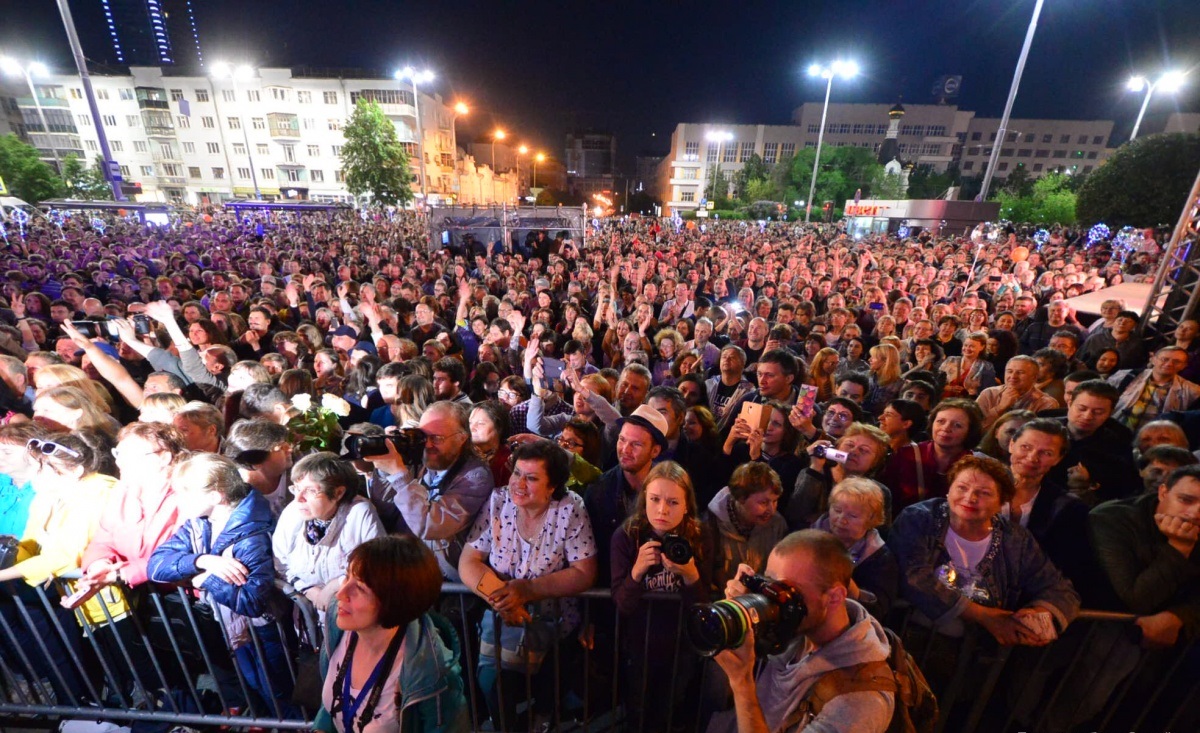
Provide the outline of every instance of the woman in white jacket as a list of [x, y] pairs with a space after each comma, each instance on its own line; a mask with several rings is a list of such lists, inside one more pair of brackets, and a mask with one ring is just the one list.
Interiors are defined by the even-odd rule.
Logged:
[[284, 508], [277, 523], [272, 542], [277, 573], [309, 599], [322, 612], [339, 590], [346, 574], [349, 555], [361, 543], [386, 534], [372, 504], [354, 491], [359, 480], [353, 467], [329, 451], [307, 455], [292, 468], [291, 490], [296, 498]]

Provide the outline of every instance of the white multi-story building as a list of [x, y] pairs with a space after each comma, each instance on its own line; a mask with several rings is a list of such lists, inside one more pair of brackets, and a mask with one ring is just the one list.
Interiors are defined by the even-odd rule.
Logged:
[[[822, 103], [807, 103], [794, 110], [792, 125], [726, 125], [714, 123], [679, 123], [674, 130], [670, 152], [658, 167], [659, 188], [666, 212], [696, 209], [706, 185], [705, 177], [717, 166], [727, 180], [755, 153], [770, 165], [794, 155], [797, 150], [816, 147], [821, 127]], [[976, 117], [974, 112], [961, 110], [953, 105], [905, 105], [897, 133], [897, 157], [901, 163], [928, 167], [940, 172], [956, 164], [964, 175], [975, 175], [985, 170], [999, 119]], [[1033, 120], [1014, 119], [1010, 122], [995, 175], [1002, 180], [1019, 167], [1025, 167], [1033, 177], [1055, 170], [1089, 173], [1110, 155], [1107, 143], [1112, 131], [1113, 121]], [[822, 144], [826, 147], [861, 147], [879, 154], [890, 124], [889, 113], [898, 106], [887, 104], [830, 104]]]
[[[392, 122], [414, 165], [414, 192], [421, 194], [420, 174], [424, 174], [431, 204], [456, 199], [460, 187], [453, 112], [438, 95], [419, 94], [419, 106], [424, 144], [424, 166], [419, 164], [416, 113], [411, 85], [389, 78], [334, 78], [311, 76], [284, 68], [261, 68], [251, 80], [237, 81], [179, 74], [173, 68], [131, 67], [129, 76], [91, 76], [104, 129], [128, 190], [138, 200], [202, 203], [254, 196], [256, 184], [264, 198], [351, 202], [341, 165], [342, 130], [360, 97], [377, 102]], [[45, 131], [27, 89], [8, 83], [3, 89], [20, 131], [51, 162], [55, 149], [61, 157], [69, 153], [92, 160], [99, 154], [99, 139], [77, 75], [55, 75], [36, 79], [36, 89], [50, 132]], [[497, 195], [515, 197], [514, 183], [504, 182]]]

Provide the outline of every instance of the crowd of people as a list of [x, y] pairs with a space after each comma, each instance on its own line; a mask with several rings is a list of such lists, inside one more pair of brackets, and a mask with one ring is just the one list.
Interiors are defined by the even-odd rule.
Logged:
[[[1134, 613], [1136, 634], [1113, 635], [1110, 662], [1081, 668], [1063, 731], [1094, 716], [1147, 647], [1173, 647], [1200, 631], [1200, 467], [1193, 451], [1200, 444], [1200, 323], [1187, 319], [1173, 333], [1143, 334], [1130, 304], [1108, 299], [1096, 319], [1074, 312], [1067, 299], [1154, 272], [1158, 251], [1152, 233], [1128, 256], [1066, 229], [1043, 238], [1016, 226], [981, 238], [942, 232], [850, 238], [833, 226], [624, 218], [593, 222], [587, 232], [532, 232], [487, 245], [472, 241], [431, 249], [419, 216], [232, 215], [219, 211], [190, 213], [168, 228], [77, 218], [7, 227], [0, 290], [0, 533], [15, 540], [0, 614], [25, 635], [90, 624], [101, 649], [136, 648], [129, 618], [147, 590], [184, 586], [210, 607], [251, 696], [295, 716], [288, 635], [274, 621], [291, 617], [283, 592], [301, 596], [321, 614], [325, 640], [320, 730], [459, 730], [466, 724], [459, 638], [435, 609], [444, 582], [462, 583], [478, 596], [478, 679], [495, 729], [517, 729], [568, 704], [549, 656], [571, 671], [583, 650], [617, 645], [626, 714], [651, 730], [668, 729], [667, 709], [698, 695], [711, 697], [711, 712], [732, 705], [739, 729], [884, 731], [898, 704], [894, 689], [854, 693], [814, 707], [809, 699], [828, 670], [889, 658], [883, 625], [903, 605], [922, 624], [952, 638], [975, 624], [1001, 645], [1043, 646], [1068, 633], [1081, 607]], [[671, 593], [687, 606], [745, 594], [746, 576], [765, 574], [801, 595], [808, 613], [793, 642], [755, 678], [753, 640], [708, 662], [682, 653], [679, 614], [654, 612], [654, 594]], [[60, 699], [83, 699], [86, 685], [64, 660], [83, 651], [44, 632], [49, 658], [33, 661]], [[72, 605], [24, 620], [11, 597], [73, 570]], [[621, 624], [583, 614], [578, 594], [608, 587]], [[528, 674], [534, 704], [523, 709], [498, 690], [524, 690]], [[4, 654], [30, 639], [0, 633]], [[117, 673], [115, 694], [129, 694], [135, 681]]]

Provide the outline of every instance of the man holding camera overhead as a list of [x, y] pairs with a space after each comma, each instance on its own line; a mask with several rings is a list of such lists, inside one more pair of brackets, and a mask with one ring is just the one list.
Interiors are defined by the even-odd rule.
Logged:
[[454, 582], [459, 582], [457, 565], [461, 551], [477, 514], [494, 489], [491, 470], [471, 449], [467, 409], [461, 405], [442, 400], [429, 406], [422, 416], [419, 425], [424, 444], [419, 465], [408, 465], [396, 445], [397, 436], [386, 441], [387, 454], [367, 457], [384, 476], [390, 487], [384, 494], [383, 500], [392, 502], [400, 512], [399, 532], [409, 531], [424, 541], [436, 555], [444, 577]]
[[[764, 574], [799, 594], [806, 612], [793, 631], [791, 640], [778, 639], [786, 645], [782, 652], [771, 656], [755, 680], [755, 632], [750, 627], [740, 647], [719, 652], [714, 658], [728, 677], [734, 699], [736, 723], [726, 715], [715, 716], [708, 733], [736, 730], [740, 733], [807, 731], [811, 733], [882, 733], [890, 726], [895, 698], [895, 692], [873, 689], [830, 695], [832, 672], [853, 668], [864, 673], [878, 672], [882, 687], [894, 680], [886, 666], [891, 648], [882, 626], [860, 605], [847, 597], [854, 565], [842, 544], [831, 535], [813, 529], [790, 534], [774, 546]], [[738, 577], [726, 583], [726, 599], [734, 599], [748, 593], [740, 578], [754, 573], [750, 566], [741, 566]]]

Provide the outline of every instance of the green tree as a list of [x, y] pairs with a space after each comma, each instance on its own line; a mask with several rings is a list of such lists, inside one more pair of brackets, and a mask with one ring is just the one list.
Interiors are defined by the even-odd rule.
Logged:
[[732, 209], [733, 205], [728, 194], [729, 188], [729, 177], [715, 165], [708, 173], [705, 188], [705, 198], [715, 203], [716, 209]]
[[934, 199], [939, 198], [945, 193], [947, 189], [958, 184], [960, 176], [959, 170], [955, 167], [950, 167], [944, 172], [936, 172], [931, 166], [922, 165], [914, 168], [910, 173], [908, 184], [907, 197], [913, 199]]
[[[814, 209], [819, 208], [824, 201], [832, 201], [838, 209], [861, 188], [864, 198], [876, 197], [872, 187], [882, 181], [883, 166], [878, 163], [873, 152], [864, 148], [834, 147], [823, 148], [813, 201]], [[805, 199], [809, 190], [816, 150], [807, 148], [798, 152], [790, 161], [791, 174], [789, 183], [798, 194], [795, 199]]]
[[32, 203], [61, 196], [64, 188], [63, 183], [52, 167], [41, 160], [37, 149], [23, 142], [14, 133], [0, 137], [0, 174], [12, 195]]
[[877, 173], [871, 187], [871, 198], [886, 200], [901, 200], [909, 198], [902, 174], [888, 172], [884, 169]]
[[1008, 176], [1003, 183], [1003, 190], [1017, 197], [1029, 197], [1033, 194], [1034, 181], [1025, 165], [1018, 165]]
[[368, 195], [377, 205], [405, 205], [413, 199], [412, 183], [413, 177], [408, 156], [398, 139], [394, 125], [376, 102], [360, 99], [344, 130], [345, 141], [341, 156], [348, 191], [355, 196]]
[[1079, 189], [1077, 213], [1080, 221], [1086, 224], [1103, 222], [1115, 230], [1123, 226], [1150, 226], [1176, 222], [1200, 165], [1200, 134], [1175, 133], [1146, 136], [1121, 146], [1111, 158], [1090, 174]]
[[[734, 184], [737, 198], [747, 203], [757, 200], [748, 193], [752, 184], [770, 180], [771, 169], [758, 154], [752, 154], [743, 164], [742, 168], [734, 175]], [[763, 187], [759, 186], [756, 190], [763, 191]]]
[[1076, 194], [1070, 190], [1071, 177], [1060, 173], [1050, 173], [1028, 183], [1029, 195], [1021, 196], [1014, 193], [1006, 186], [997, 192], [996, 198], [1001, 204], [1001, 217], [1016, 222], [1028, 222], [1040, 224], [1073, 224], [1076, 219]]
[[103, 158], [98, 155], [93, 166], [87, 167], [85, 163], [74, 155], [68, 155], [64, 161], [62, 177], [65, 185], [67, 197], [75, 199], [88, 200], [112, 200], [112, 190], [110, 185], [104, 177], [102, 170]]

